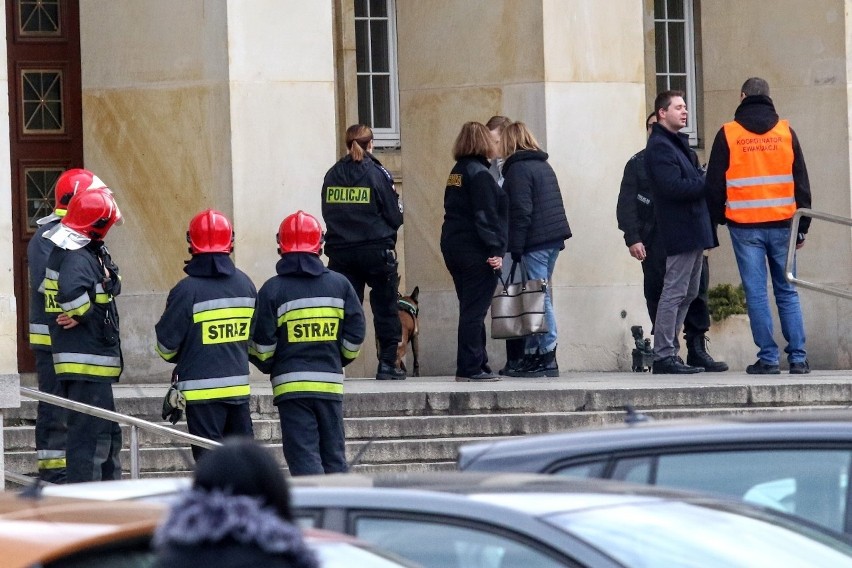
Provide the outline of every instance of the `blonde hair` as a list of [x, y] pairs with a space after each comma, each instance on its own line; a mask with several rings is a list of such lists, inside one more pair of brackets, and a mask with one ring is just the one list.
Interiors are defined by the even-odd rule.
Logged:
[[361, 162], [366, 154], [369, 143], [373, 140], [373, 133], [371, 128], [362, 124], [356, 124], [347, 128], [346, 133], [346, 146], [353, 161]]
[[540, 145], [525, 123], [518, 121], [507, 126], [503, 132], [501, 139], [501, 154], [506, 157], [520, 150], [541, 150]]
[[480, 156], [488, 158], [494, 148], [494, 143], [487, 127], [479, 122], [467, 122], [462, 127], [454, 143], [452, 153], [455, 160], [459, 159], [466, 156]]

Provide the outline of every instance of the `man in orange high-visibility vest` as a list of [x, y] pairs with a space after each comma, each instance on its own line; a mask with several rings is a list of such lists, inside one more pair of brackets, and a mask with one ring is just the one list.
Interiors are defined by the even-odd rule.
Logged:
[[[804, 157], [797, 137], [786, 120], [780, 120], [769, 95], [769, 85], [764, 79], [753, 77], [743, 84], [734, 121], [725, 124], [717, 134], [711, 151], [707, 175], [708, 203], [714, 223], [728, 225], [732, 243], [745, 293], [753, 339], [758, 348], [758, 360], [745, 370], [750, 374], [779, 374], [779, 349], [773, 337], [773, 324], [766, 283], [768, 265], [783, 335], [788, 344], [785, 349], [791, 374], [810, 373], [805, 347], [805, 333], [799, 298], [795, 287], [785, 279], [784, 271], [792, 217], [797, 209], [811, 207], [811, 193]], [[797, 237], [797, 248], [803, 247], [811, 218], [802, 217]]]

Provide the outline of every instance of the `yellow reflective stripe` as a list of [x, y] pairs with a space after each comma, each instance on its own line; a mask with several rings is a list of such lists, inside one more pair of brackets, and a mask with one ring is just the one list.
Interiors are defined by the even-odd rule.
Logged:
[[63, 312], [70, 317], [77, 316], [81, 316], [87, 312], [91, 308], [91, 303], [88, 302], [74, 309], [69, 311]]
[[339, 383], [332, 383], [309, 381], [297, 381], [280, 384], [273, 387], [273, 395], [276, 396], [297, 392], [317, 392], [343, 395], [344, 391], [343, 385]]
[[66, 458], [56, 458], [52, 459], [38, 459], [38, 469], [62, 469], [66, 468]]
[[155, 347], [155, 350], [164, 360], [169, 361], [177, 354], [177, 351], [165, 351], [158, 343]]
[[273, 357], [276, 351], [270, 351], [264, 352], [258, 351], [255, 347], [250, 345], [249, 348], [249, 354], [261, 361], [266, 361]]
[[250, 395], [250, 385], [238, 385], [240, 386], [223, 387], [207, 389], [191, 390], [183, 390], [181, 391], [187, 401], [206, 400], [222, 398], [227, 398]]
[[97, 293], [95, 296], [95, 302], [101, 304], [109, 303], [111, 299], [111, 298], [110, 294], [106, 293]]
[[45, 278], [43, 282], [44, 289], [49, 290], [58, 290], [58, 280], [51, 279]]
[[37, 345], [42, 345], [51, 346], [51, 339], [49, 334], [42, 334], [30, 333], [29, 340], [30, 344]]
[[252, 318], [254, 311], [254, 307], [236, 307], [232, 308], [222, 308], [209, 310], [193, 314], [193, 319], [194, 323], [197, 323], [219, 319], [238, 318]]
[[344, 357], [350, 359], [355, 359], [359, 356], [360, 352], [360, 349], [353, 351], [349, 350], [344, 347], [341, 347], [341, 352]]
[[344, 308], [330, 307], [314, 307], [310, 308], [295, 309], [282, 314], [278, 319], [278, 326], [280, 327], [286, 322], [299, 319], [316, 318], [334, 318], [343, 319], [344, 315]]
[[58, 292], [54, 290], [45, 290], [44, 294], [45, 310], [46, 313], [61, 313], [62, 311], [57, 299]]
[[121, 368], [117, 367], [111, 367], [89, 364], [64, 362], [62, 363], [55, 363], [54, 367], [57, 374], [80, 374], [107, 377], [118, 377], [121, 373]]

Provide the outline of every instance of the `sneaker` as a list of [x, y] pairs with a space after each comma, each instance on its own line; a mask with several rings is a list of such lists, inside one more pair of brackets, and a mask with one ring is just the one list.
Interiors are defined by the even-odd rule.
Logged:
[[705, 371], [703, 367], [694, 367], [683, 364], [676, 356], [671, 356], [666, 358], [654, 361], [652, 367], [652, 374], [693, 374]]
[[376, 378], [378, 380], [406, 380], [406, 373], [401, 369], [396, 368], [394, 365], [390, 365], [384, 362], [380, 362], [377, 369]]
[[493, 373], [484, 371], [479, 373], [472, 375], [468, 377], [458, 376], [454, 377], [456, 382], [496, 382], [501, 380]]
[[791, 362], [789, 365], [789, 374], [809, 374], [810, 372], [809, 364], [807, 360], [800, 362]]
[[766, 363], [759, 359], [752, 365], [748, 365], [746, 369], [746, 374], [780, 374], [779, 365], [776, 364], [774, 365]]

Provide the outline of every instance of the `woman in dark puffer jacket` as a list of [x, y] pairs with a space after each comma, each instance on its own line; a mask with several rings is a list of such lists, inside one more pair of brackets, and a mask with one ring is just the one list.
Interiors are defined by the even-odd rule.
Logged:
[[548, 157], [524, 123], [516, 122], [505, 128], [502, 137], [502, 155], [506, 156], [502, 171], [504, 178], [503, 188], [509, 196], [509, 234], [508, 249], [514, 262], [523, 260], [530, 279], [546, 279], [548, 283], [545, 312], [549, 330], [546, 334], [526, 337], [524, 359], [507, 363], [506, 375], [517, 377], [554, 377], [560, 375], [556, 359], [557, 325], [552, 303], [552, 278], [557, 257], [571, 234], [556, 174], [547, 161]]
[[155, 568], [320, 568], [313, 552], [307, 548], [300, 531], [292, 522], [287, 483], [277, 463], [269, 453], [249, 439], [227, 441], [223, 447], [207, 452], [197, 463], [193, 487], [172, 509], [164, 524], [158, 528], [154, 538], [157, 557]]

